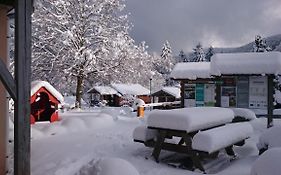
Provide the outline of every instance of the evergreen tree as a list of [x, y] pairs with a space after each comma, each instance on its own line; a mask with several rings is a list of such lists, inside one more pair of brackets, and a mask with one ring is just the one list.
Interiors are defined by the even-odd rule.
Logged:
[[206, 60], [203, 48], [202, 47], [201, 43], [199, 43], [195, 46], [197, 47], [193, 49], [194, 59], [193, 57], [193, 62], [202, 62], [206, 61]]
[[268, 45], [267, 47], [266, 40], [261, 37], [260, 35], [256, 35], [253, 47], [255, 53], [256, 52], [264, 52], [271, 51], [271, 49]]
[[[261, 37], [262, 36], [258, 35], [255, 37], [255, 41], [253, 46], [254, 52], [265, 52], [272, 51], [272, 50], [268, 45], [267, 47], [266, 40]], [[280, 93], [281, 88], [280, 79], [280, 78], [277, 74], [274, 78], [274, 88], [275, 94]], [[281, 107], [281, 106], [277, 101], [276, 97], [274, 101], [275, 105], [275, 107]]]
[[205, 56], [206, 61], [209, 61], [210, 63], [211, 59], [211, 58], [214, 54], [214, 50], [212, 46], [210, 46], [207, 51], [206, 55]]
[[154, 62], [154, 67], [157, 72], [163, 75], [164, 78], [166, 83], [164, 84], [166, 85], [170, 85], [171, 83], [169, 76], [170, 72], [171, 72], [173, 67], [175, 63], [174, 59], [172, 55], [172, 50], [170, 45], [168, 41], [166, 41], [162, 49], [161, 56], [160, 55], [161, 60], [156, 60], [155, 64]]
[[190, 60], [188, 60], [186, 55], [182, 49], [179, 54], [179, 62], [187, 62]]

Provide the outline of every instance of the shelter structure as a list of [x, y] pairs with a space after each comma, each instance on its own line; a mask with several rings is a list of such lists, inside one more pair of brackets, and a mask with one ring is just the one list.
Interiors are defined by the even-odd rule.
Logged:
[[[1, 0], [0, 3], [0, 75], [0, 81], [1, 79], [0, 88], [0, 129], [1, 138], [0, 145], [0, 174], [6, 174], [6, 159], [7, 131], [8, 125], [7, 118], [8, 120], [7, 107], [7, 91], [13, 99], [15, 103], [14, 120], [14, 175], [30, 175], [30, 102], [29, 104], [30, 96], [30, 72], [31, 50], [31, 17], [33, 6], [33, 0]], [[8, 55], [7, 51], [8, 47], [7, 37], [8, 31], [8, 19], [7, 15], [11, 9], [15, 10], [14, 16], [15, 22], [15, 37], [14, 41], [15, 49], [15, 57], [14, 59], [15, 63], [14, 78], [7, 69]]]
[[180, 100], [180, 88], [178, 87], [162, 87], [161, 89], [151, 94], [154, 103], [161, 102], [173, 102], [179, 100]]
[[250, 53], [240, 53], [216, 54], [212, 57], [211, 62], [183, 63], [178, 63], [175, 67], [171, 74], [172, 79], [181, 80], [182, 107], [189, 106], [214, 106], [231, 107], [250, 108], [257, 114], [262, 114], [268, 116], [268, 126], [272, 126], [272, 119], [274, 106], [273, 101], [274, 88], [273, 81], [275, 75], [280, 75], [281, 71], [281, 52], [270, 52], [256, 53], [252, 52]]
[[86, 92], [90, 94], [90, 105], [93, 106], [97, 104], [102, 101], [106, 101], [107, 105], [110, 106], [117, 106], [117, 101], [120, 95], [116, 90], [109, 86], [95, 86]]
[[63, 96], [51, 85], [48, 82], [44, 81], [33, 81], [31, 84], [31, 97], [30, 101], [31, 107], [31, 123], [33, 124], [38, 121], [48, 121], [52, 122], [57, 121], [59, 120], [58, 111], [58, 105], [62, 103], [64, 100]]
[[150, 95], [150, 90], [144, 87], [139, 84], [111, 84], [112, 88], [114, 88], [117, 92], [121, 94], [121, 95], [117, 100], [117, 104], [118, 106], [127, 105], [125, 104], [131, 105], [131, 104], [135, 98], [139, 98], [143, 100], [145, 103], [149, 103], [151, 102]]

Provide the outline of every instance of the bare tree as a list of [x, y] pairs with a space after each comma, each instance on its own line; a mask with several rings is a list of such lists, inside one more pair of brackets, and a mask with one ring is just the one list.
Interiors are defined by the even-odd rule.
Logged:
[[63, 89], [70, 88], [76, 84], [76, 107], [81, 107], [81, 98], [83, 91], [83, 83], [86, 78], [95, 76], [100, 77], [104, 76], [121, 65], [126, 57], [122, 57], [122, 51], [128, 46], [123, 43], [130, 43], [134, 42], [128, 36], [128, 31], [130, 27], [126, 15], [119, 15], [125, 6], [119, 0], [37, 0], [33, 17], [33, 73], [34, 77], [47, 80]]

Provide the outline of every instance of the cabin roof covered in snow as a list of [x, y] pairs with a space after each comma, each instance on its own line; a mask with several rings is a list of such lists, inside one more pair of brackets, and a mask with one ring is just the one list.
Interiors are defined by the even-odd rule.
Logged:
[[118, 94], [118, 92], [116, 90], [109, 86], [95, 86], [86, 92], [90, 93], [94, 91], [96, 91], [102, 95], [105, 95]]
[[157, 92], [162, 91], [166, 92], [166, 93], [171, 95], [175, 97], [176, 98], [180, 98], [181, 97], [180, 94], [180, 88], [178, 87], [162, 87], [161, 90], [154, 92], [154, 94], [159, 93]]
[[281, 74], [281, 52], [264, 52], [260, 53], [256, 52], [252, 52], [248, 53], [220, 53], [216, 54], [211, 58], [211, 62], [197, 62], [177, 63], [169, 76], [174, 79], [186, 79], [193, 80], [201, 78], [212, 78], [212, 76], [229, 75], [236, 75], [243, 74], [247, 75], [256, 74], [274, 74], [276, 75]]
[[56, 90], [51, 84], [45, 81], [35, 80], [37, 81], [32, 81], [31, 84], [31, 96], [33, 95], [42, 87], [46, 88], [55, 98], [61, 102], [65, 101], [64, 100], [64, 99], [61, 93]]
[[219, 76], [223, 74], [224, 75], [239, 74], [281, 74], [281, 53], [279, 52], [264, 52], [260, 53], [256, 52], [253, 52], [249, 53], [235, 53], [219, 54], [215, 54], [211, 59], [211, 74]]
[[189, 62], [185, 63], [177, 63], [172, 71], [170, 75], [171, 78], [176, 79], [187, 79], [194, 80], [200, 78], [211, 78], [210, 66], [210, 62]]
[[112, 84], [112, 87], [117, 90], [117, 91], [123, 95], [149, 95], [150, 93], [150, 91], [146, 88], [142, 86], [139, 84]]

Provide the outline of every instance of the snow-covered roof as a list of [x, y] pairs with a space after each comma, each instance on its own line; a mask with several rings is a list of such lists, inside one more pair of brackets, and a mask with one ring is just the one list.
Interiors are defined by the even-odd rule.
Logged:
[[186, 63], [177, 63], [172, 71], [170, 75], [171, 78], [176, 79], [187, 79], [194, 80], [200, 78], [209, 78], [211, 77], [210, 66], [210, 62], [188, 62]]
[[112, 84], [112, 87], [117, 90], [117, 91], [123, 95], [149, 95], [150, 93], [149, 89], [148, 89], [144, 87], [139, 84]]
[[178, 87], [162, 87], [162, 89], [160, 89], [167, 93], [175, 97], [176, 98], [180, 98], [181, 97], [180, 94], [180, 88]]
[[89, 90], [88, 89], [88, 93], [94, 90], [95, 90], [101, 94], [101, 95], [105, 95], [118, 94], [118, 92], [116, 90], [109, 86], [95, 86]]
[[56, 90], [51, 84], [45, 81], [35, 80], [37, 81], [32, 81], [31, 84], [31, 97], [34, 94], [42, 87], [46, 88], [55, 98], [61, 102], [65, 101], [64, 100], [64, 99], [61, 93]]
[[169, 76], [174, 79], [187, 79], [194, 80], [200, 78], [210, 78], [213, 76], [240, 74], [281, 74], [281, 52], [264, 52], [260, 53], [256, 52], [252, 52], [248, 53], [220, 53], [216, 54], [211, 58], [211, 62], [195, 62], [177, 63]]
[[225, 75], [230, 74], [281, 74], [281, 53], [279, 52], [264, 52], [260, 53], [256, 52], [252, 52], [250, 53], [235, 53], [215, 54], [211, 59], [211, 74], [219, 76], [223, 74]]

